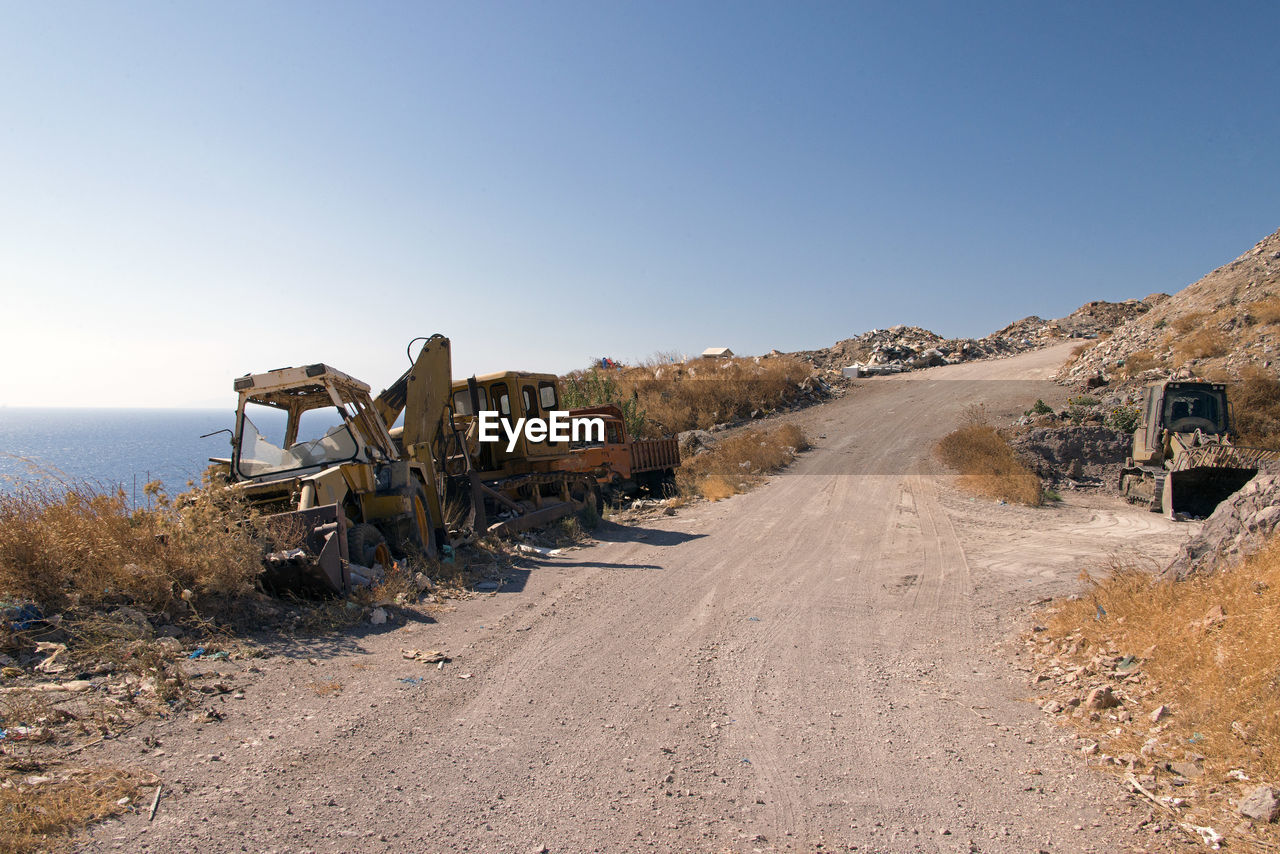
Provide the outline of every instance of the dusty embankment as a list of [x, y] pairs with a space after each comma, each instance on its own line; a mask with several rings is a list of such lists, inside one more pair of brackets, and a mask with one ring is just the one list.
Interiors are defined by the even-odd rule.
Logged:
[[[239, 692], [226, 694], [221, 722], [160, 721], [86, 751], [94, 761], [141, 764], [163, 777], [169, 792], [152, 823], [140, 814], [94, 828], [84, 850], [179, 851], [719, 851], [723, 850], [1030, 851], [1150, 850], [1150, 837], [1132, 835], [1144, 815], [1121, 801], [1116, 783], [1091, 771], [1063, 745], [1066, 735], [1025, 699], [1032, 692], [997, 644], [1023, 623], [1032, 601], [1073, 590], [1078, 569], [1124, 549], [1170, 557], [1190, 529], [1108, 498], [1075, 496], [1048, 509], [1002, 506], [953, 491], [930, 451], [970, 402], [984, 402], [995, 416], [1019, 414], [1033, 399], [1063, 394], [1048, 381], [1070, 346], [866, 382], [845, 398], [798, 414], [817, 446], [789, 471], [751, 493], [630, 528], [603, 526], [596, 547], [527, 562], [499, 591], [421, 620], [311, 644], [283, 640], [257, 663], [217, 662]], [[442, 650], [453, 659], [442, 666], [404, 658], [403, 649]]]

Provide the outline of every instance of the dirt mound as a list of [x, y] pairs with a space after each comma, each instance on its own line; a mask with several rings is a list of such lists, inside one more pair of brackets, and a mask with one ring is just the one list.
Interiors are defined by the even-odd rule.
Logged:
[[1238, 492], [1219, 506], [1197, 534], [1186, 542], [1165, 573], [1180, 579], [1196, 573], [1211, 571], [1217, 566], [1236, 562], [1260, 550], [1270, 536], [1280, 525], [1280, 475], [1265, 472], [1256, 476]]
[[1070, 483], [1114, 488], [1131, 447], [1130, 435], [1109, 427], [1092, 425], [1054, 427], [1038, 427], [1008, 438], [1018, 455], [1044, 480], [1055, 485]]
[[1131, 386], [1169, 375], [1180, 368], [1199, 376], [1222, 377], [1233, 375], [1250, 363], [1274, 371], [1280, 343], [1280, 231], [1275, 232], [1230, 263], [1215, 270], [1168, 298], [1158, 294], [1142, 300], [1150, 309], [1116, 327], [1114, 334], [1081, 354], [1059, 374], [1060, 381], [1079, 384], [1099, 375], [1116, 384]]

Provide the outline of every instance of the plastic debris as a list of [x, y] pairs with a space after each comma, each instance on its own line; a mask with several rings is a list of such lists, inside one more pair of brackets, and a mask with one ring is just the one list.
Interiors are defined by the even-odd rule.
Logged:
[[229, 654], [224, 650], [218, 651], [208, 656], [208, 660], [226, 660], [229, 658]]
[[412, 685], [420, 685], [424, 683], [424, 678], [420, 676], [411, 676], [409, 677], [403, 677], [398, 679], [399, 682]]
[[551, 549], [523, 544], [517, 544], [517, 550], [524, 553], [547, 557], [559, 556], [563, 553], [563, 549]]
[[188, 657], [189, 659], [193, 660], [201, 658], [205, 653], [205, 647], [198, 647], [189, 654]]
[[442, 651], [436, 650], [430, 650], [426, 651], [415, 649], [405, 649], [401, 648], [402, 658], [418, 661], [430, 664], [432, 663], [441, 664], [452, 661], [451, 657]]
[[68, 650], [64, 643], [37, 642], [36, 647], [36, 652], [47, 652], [52, 653], [34, 668], [39, 671], [52, 674], [66, 671], [67, 667], [66, 663], [58, 663], [57, 659]]
[[10, 621], [11, 628], [16, 631], [25, 631], [43, 620], [43, 614], [35, 604], [26, 604], [7, 609], [4, 614]]

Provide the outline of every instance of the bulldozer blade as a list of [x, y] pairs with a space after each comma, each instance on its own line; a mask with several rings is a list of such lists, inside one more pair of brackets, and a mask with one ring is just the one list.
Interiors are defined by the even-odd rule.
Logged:
[[348, 558], [345, 515], [337, 505], [326, 505], [309, 509], [278, 514], [267, 517], [267, 521], [296, 528], [302, 532], [302, 546], [288, 551], [268, 554], [264, 562], [263, 585], [275, 593], [291, 593], [304, 596], [321, 596], [344, 595], [349, 591]]
[[1206, 518], [1212, 514], [1218, 505], [1240, 489], [1258, 473], [1256, 468], [1198, 467], [1168, 474], [1164, 485], [1162, 506], [1166, 516], [1181, 514], [1199, 518]]

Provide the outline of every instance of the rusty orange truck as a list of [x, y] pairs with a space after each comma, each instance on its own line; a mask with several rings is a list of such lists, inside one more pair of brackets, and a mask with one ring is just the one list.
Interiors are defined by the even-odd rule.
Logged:
[[570, 419], [598, 418], [604, 421], [605, 430], [603, 441], [573, 443], [569, 457], [557, 461], [564, 469], [575, 471], [604, 471], [599, 480], [603, 489], [629, 495], [642, 487], [655, 494], [671, 483], [675, 470], [680, 464], [679, 444], [676, 438], [648, 439], [636, 438], [629, 433], [621, 409], [612, 404], [568, 410]]

